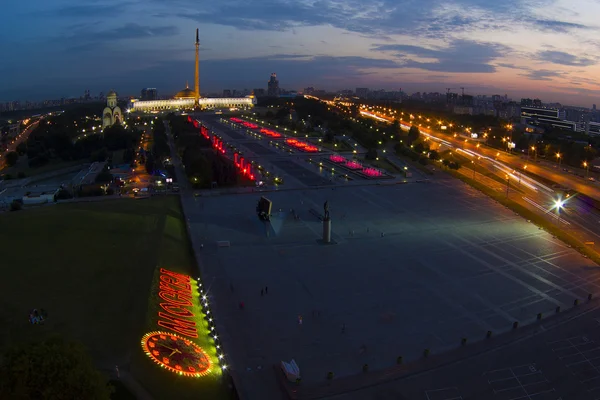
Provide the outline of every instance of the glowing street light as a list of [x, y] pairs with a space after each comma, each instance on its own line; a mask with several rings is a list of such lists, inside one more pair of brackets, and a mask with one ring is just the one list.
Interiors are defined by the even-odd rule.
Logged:
[[558, 212], [560, 209], [564, 208], [565, 201], [561, 199], [557, 199], [555, 202], [555, 206]]

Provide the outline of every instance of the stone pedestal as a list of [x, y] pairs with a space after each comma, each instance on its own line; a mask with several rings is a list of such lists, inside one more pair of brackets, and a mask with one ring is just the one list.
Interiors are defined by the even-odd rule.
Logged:
[[324, 219], [323, 222], [323, 243], [331, 243], [331, 219]]

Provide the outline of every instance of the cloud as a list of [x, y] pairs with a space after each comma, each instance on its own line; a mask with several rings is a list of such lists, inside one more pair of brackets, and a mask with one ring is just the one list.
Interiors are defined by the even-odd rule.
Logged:
[[577, 29], [589, 29], [589, 27], [585, 25], [576, 23], [554, 20], [537, 19], [532, 21], [534, 26], [542, 30], [554, 32], [566, 33], [572, 30]]
[[72, 18], [99, 17], [115, 16], [122, 12], [122, 5], [118, 6], [115, 4], [79, 4], [75, 5], [72, 5], [61, 7], [51, 13], [59, 17]]
[[517, 66], [511, 63], [497, 63], [496, 66], [505, 68], [514, 69], [524, 70], [528, 70], [528, 68], [524, 67]]
[[405, 34], [442, 38], [450, 33], [494, 26], [511, 26], [516, 18], [521, 19], [527, 7], [527, 1], [519, 0], [505, 0], [501, 2], [491, 2], [487, 0], [455, 0], [449, 3], [438, 0], [405, 1], [389, 0], [378, 0], [370, 3], [360, 0], [261, 0], [257, 1], [223, 0], [205, 4], [200, 11], [189, 12], [197, 8], [194, 0], [170, 0], [166, 6], [164, 0], [147, 0], [147, 2], [161, 8], [155, 15], [167, 13], [176, 17], [189, 19], [202, 23], [210, 22], [216, 24], [234, 27], [241, 30], [257, 30], [276, 31], [291, 30], [297, 27], [327, 25], [354, 32], [369, 35], [382, 35]]
[[589, 58], [582, 57], [578, 57], [568, 53], [560, 51], [544, 51], [537, 53], [537, 59], [543, 61], [561, 65], [572, 66], [588, 66], [596, 64], [596, 60]]
[[[84, 51], [97, 51], [101, 45], [114, 45], [114, 43], [121, 40], [150, 38], [155, 37], [166, 37], [178, 35], [179, 31], [176, 26], [158, 26], [142, 25], [135, 23], [129, 23], [115, 28], [97, 31], [91, 31], [88, 26], [82, 26], [65, 36], [58, 38], [59, 43], [68, 43], [67, 51], [74, 53]], [[56, 42], [55, 38], [52, 42]]]
[[526, 73], [518, 75], [528, 78], [529, 80], [548, 81], [554, 80], [552, 78], [564, 76], [564, 73], [559, 71], [543, 70], [531, 70]]
[[[395, 56], [403, 59], [401, 65], [407, 68], [416, 68], [438, 72], [471, 73], [491, 73], [496, 71], [495, 66], [489, 63], [495, 59], [503, 56], [511, 50], [508, 47], [501, 45], [489, 43], [483, 43], [465, 40], [454, 40], [447, 48], [428, 48], [414, 45], [392, 44], [377, 45], [371, 49], [374, 51], [393, 52]], [[437, 61], [417, 61], [410, 57], [433, 59]]]

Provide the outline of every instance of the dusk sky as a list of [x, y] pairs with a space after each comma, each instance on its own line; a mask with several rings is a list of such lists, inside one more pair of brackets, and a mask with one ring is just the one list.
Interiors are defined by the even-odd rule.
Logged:
[[3, 1], [0, 32], [0, 101], [80, 96], [86, 88], [94, 94], [114, 88], [121, 95], [138, 95], [142, 87], [156, 87], [161, 95], [171, 94], [185, 87], [186, 80], [193, 86], [195, 28], [200, 28], [201, 52], [201, 92], [265, 87], [270, 73], [277, 72], [281, 88], [299, 90], [309, 86], [328, 90], [360, 87], [381, 88], [391, 90], [445, 92], [446, 87], [465, 87], [468, 94], [506, 94], [518, 100], [522, 96], [591, 107], [592, 103], [600, 103], [600, 23], [600, 2], [595, 0], [457, 0], [453, 1], [431, 0], [297, 0], [143, 0], [53, 0]]

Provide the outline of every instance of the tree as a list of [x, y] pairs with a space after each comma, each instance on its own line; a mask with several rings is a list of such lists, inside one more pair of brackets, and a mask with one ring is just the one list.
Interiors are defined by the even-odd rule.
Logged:
[[13, 166], [17, 163], [19, 156], [20, 155], [16, 152], [13, 151], [9, 152], [5, 155], [6, 162], [8, 166]]
[[18, 144], [16, 148], [17, 153], [22, 156], [23, 155], [27, 152], [27, 146], [25, 142], [22, 142]]
[[148, 154], [148, 155], [145, 162], [145, 168], [148, 174], [152, 175], [153, 174], [156, 167], [156, 165], [155, 160], [152, 154]]
[[67, 342], [60, 338], [56, 337], [41, 342], [21, 344], [10, 349], [3, 357], [3, 362], [0, 366], [0, 398], [21, 399], [76, 399], [109, 400], [113, 389], [108, 383], [108, 378], [95, 369], [90, 357], [81, 344]]
[[91, 161], [96, 162], [101, 162], [105, 161], [108, 157], [108, 152], [106, 148], [102, 148], [98, 150], [91, 153]]
[[374, 160], [378, 157], [378, 153], [376, 149], [374, 148], [369, 148], [365, 156], [366, 159]]
[[425, 147], [423, 143], [422, 142], [418, 142], [418, 143], [414, 145], [414, 151], [419, 154], [421, 154], [425, 151]]
[[417, 126], [413, 125], [412, 125], [408, 133], [408, 138], [409, 144], [411, 144], [419, 138], [420, 134], [419, 128]]
[[112, 174], [106, 169], [105, 169], [99, 173], [96, 177], [95, 182], [98, 183], [108, 183], [112, 182], [113, 178]]
[[431, 150], [429, 154], [429, 159], [434, 160], [439, 160], [440, 157], [438, 152], [435, 150]]
[[[18, 200], [13, 200], [10, 205], [10, 211], [18, 211], [22, 209], [22, 202]], [[1, 394], [1, 389], [0, 391]], [[0, 387], [1, 388], [1, 385]]]

